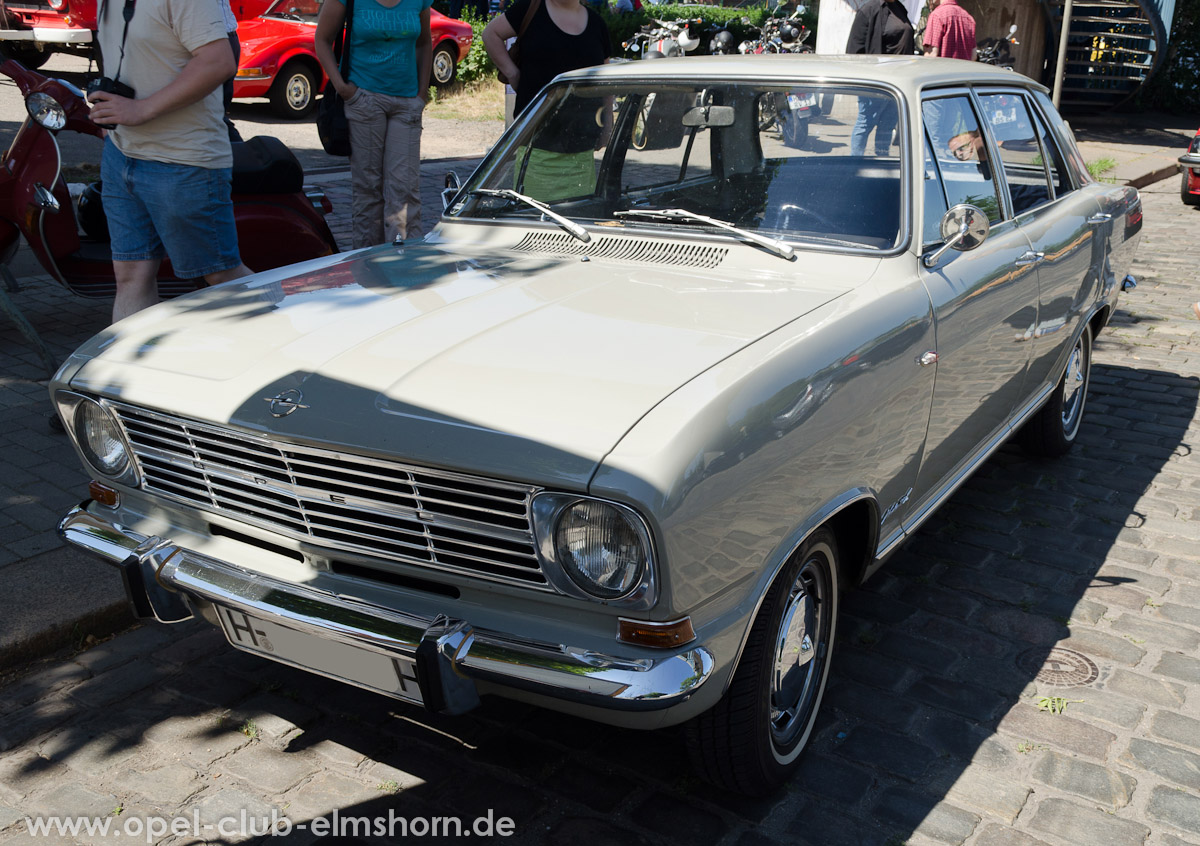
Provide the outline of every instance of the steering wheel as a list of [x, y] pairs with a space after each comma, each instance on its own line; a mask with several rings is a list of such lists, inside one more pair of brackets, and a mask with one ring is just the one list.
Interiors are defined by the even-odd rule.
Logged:
[[[838, 228], [829, 218], [807, 207], [792, 203], [785, 203], [780, 206], [776, 219], [778, 229], [812, 231], [832, 235], [837, 234]], [[817, 226], [800, 226], [799, 221], [808, 221], [815, 222]]]

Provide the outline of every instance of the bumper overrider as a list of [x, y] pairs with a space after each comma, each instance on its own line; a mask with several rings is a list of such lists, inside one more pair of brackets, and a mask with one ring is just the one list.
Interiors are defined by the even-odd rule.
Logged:
[[1195, 171], [1200, 171], [1200, 152], [1188, 152], [1178, 158], [1178, 162], [1185, 169], [1189, 169]]
[[[234, 647], [422, 705], [432, 711], [459, 715], [479, 703], [478, 681], [554, 698], [612, 710], [647, 711], [666, 709], [689, 699], [714, 671], [714, 656], [703, 646], [659, 658], [622, 658], [473, 628], [469, 622], [441, 617], [425, 619], [300, 584], [272, 578], [177, 545], [168, 539], [143, 535], [88, 511], [86, 501], [61, 520], [58, 533], [68, 542], [119, 568], [135, 616], [170, 623], [191, 619], [199, 612], [212, 622], [214, 614]], [[376, 662], [396, 669], [386, 683], [378, 683], [379, 673], [354, 675], [340, 671], [348, 656], [350, 661]], [[309, 644], [285, 655], [271, 641]], [[309, 654], [331, 656], [324, 665], [305, 660]]]

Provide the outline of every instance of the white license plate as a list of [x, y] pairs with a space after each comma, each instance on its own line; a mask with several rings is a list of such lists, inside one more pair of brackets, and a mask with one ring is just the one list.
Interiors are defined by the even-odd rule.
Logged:
[[787, 98], [789, 108], [793, 110], [799, 110], [805, 108], [810, 108], [816, 105], [816, 94], [799, 95], [789, 94]]
[[232, 609], [218, 606], [218, 615], [225, 634], [233, 647], [265, 656], [277, 661], [370, 689], [417, 704], [422, 704], [422, 697], [416, 674], [415, 662], [406, 656], [383, 653], [306, 633]]

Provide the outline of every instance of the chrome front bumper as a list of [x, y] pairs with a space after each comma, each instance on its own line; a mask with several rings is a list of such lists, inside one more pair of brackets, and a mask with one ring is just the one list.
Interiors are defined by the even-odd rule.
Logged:
[[45, 43], [68, 44], [84, 44], [93, 42], [91, 30], [54, 27], [39, 27], [35, 26], [30, 29], [0, 29], [0, 41], [25, 41]]
[[478, 704], [477, 680], [591, 706], [628, 711], [661, 710], [688, 700], [710, 676], [714, 667], [713, 655], [704, 646], [658, 658], [624, 658], [472, 628], [468, 622], [446, 618], [424, 619], [296, 583], [275, 579], [179, 546], [164, 538], [144, 536], [87, 511], [87, 503], [72, 510], [59, 524], [59, 534], [67, 541], [119, 568], [136, 617], [170, 623], [191, 619], [194, 607], [185, 597], [252, 615], [296, 631], [415, 661], [425, 708], [457, 715]]

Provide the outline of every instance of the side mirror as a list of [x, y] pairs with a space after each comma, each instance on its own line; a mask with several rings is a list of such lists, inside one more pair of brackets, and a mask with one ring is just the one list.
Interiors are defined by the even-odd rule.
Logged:
[[1009, 33], [1011, 35], [1015, 34], [1018, 28], [1016, 24], [1014, 24], [1010, 26]]
[[449, 208], [455, 196], [459, 193], [461, 186], [460, 180], [454, 171], [450, 171], [445, 174], [444, 181], [444, 187], [441, 193], [442, 199], [443, 211]]
[[941, 220], [940, 230], [945, 243], [934, 252], [924, 257], [923, 262], [926, 268], [932, 268], [950, 248], [960, 251], [970, 251], [981, 245], [988, 237], [990, 226], [986, 213], [978, 207], [967, 204], [959, 204], [950, 209]]

